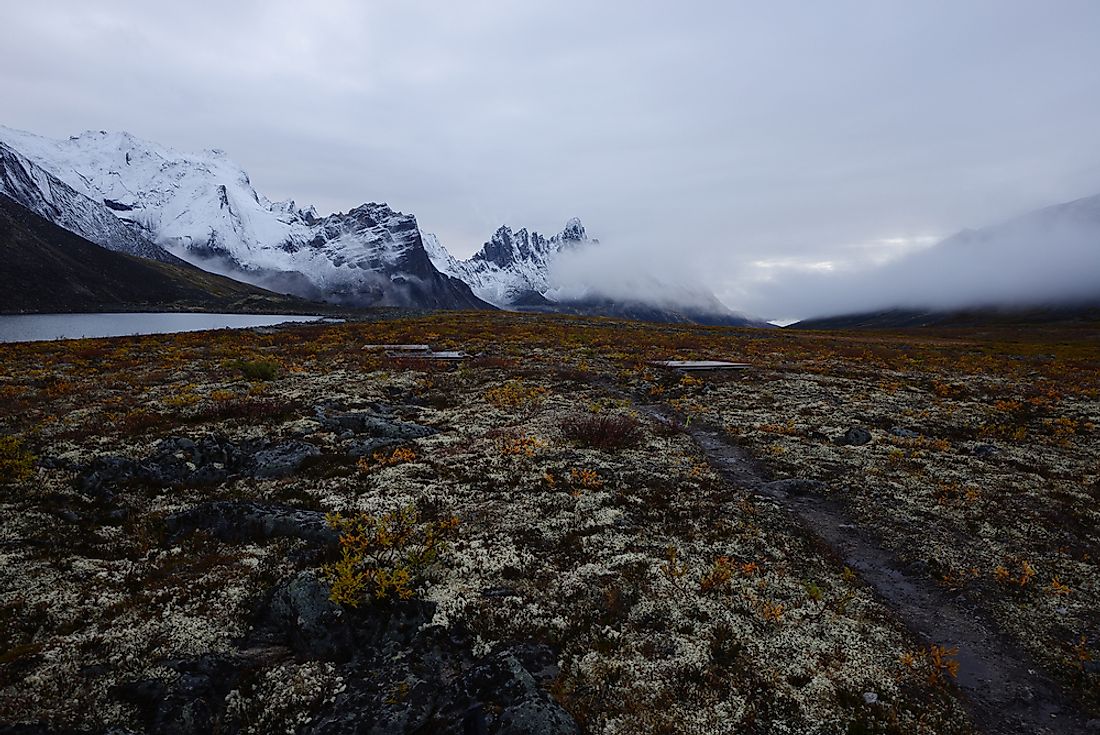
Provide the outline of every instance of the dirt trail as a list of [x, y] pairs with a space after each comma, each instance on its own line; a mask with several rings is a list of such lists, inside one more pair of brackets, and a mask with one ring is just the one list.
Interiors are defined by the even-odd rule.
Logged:
[[[799, 518], [804, 526], [828, 545], [847, 566], [856, 571], [905, 625], [926, 642], [958, 648], [959, 671], [957, 681], [974, 722], [981, 731], [995, 735], [1096, 732], [1071, 698], [1042, 672], [1026, 653], [1002, 636], [980, 614], [947, 597], [931, 580], [908, 573], [898, 559], [858, 527], [853, 519], [835, 502], [812, 494], [800, 495], [770, 486], [766, 472], [750, 455], [714, 428], [691, 423], [687, 429], [712, 466], [728, 481], [775, 501]], [[673, 420], [673, 411], [664, 406], [640, 405], [639, 409], [650, 415]]]

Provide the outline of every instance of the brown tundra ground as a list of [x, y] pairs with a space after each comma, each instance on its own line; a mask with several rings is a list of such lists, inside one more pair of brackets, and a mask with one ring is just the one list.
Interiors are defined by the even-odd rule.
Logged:
[[[916, 585], [925, 585], [1054, 682], [1058, 692], [1048, 731], [1069, 731], [1068, 712], [1100, 717], [1100, 329], [1093, 325], [874, 333], [725, 329], [497, 313], [443, 313], [408, 318], [258, 330], [0, 345], [0, 730], [47, 732], [460, 732], [465, 708], [478, 703], [489, 733], [524, 732], [524, 721], [550, 733], [962, 733], [994, 730], [963, 684], [969, 652], [906, 626], [907, 617], [783, 500], [719, 471], [695, 439], [700, 426], [749, 452], [759, 477], [810, 481], [786, 485], [844, 515], [843, 531], [884, 550]], [[364, 344], [424, 343], [477, 355], [457, 365], [390, 358]], [[687, 376], [651, 368], [648, 359], [730, 359], [752, 363], [748, 371]], [[479, 691], [469, 677], [506, 670], [500, 691]], [[538, 672], [521, 651], [542, 651]]]

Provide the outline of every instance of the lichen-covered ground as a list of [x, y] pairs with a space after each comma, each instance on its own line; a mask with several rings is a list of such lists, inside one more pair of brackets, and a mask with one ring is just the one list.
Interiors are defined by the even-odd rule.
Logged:
[[[825, 334], [650, 325], [558, 317], [451, 313], [377, 322], [0, 346], [0, 459], [0, 723], [37, 723], [51, 728], [152, 730], [145, 711], [127, 694], [136, 682], [177, 692], [182, 662], [213, 656], [247, 657], [247, 674], [207, 708], [220, 732], [325, 731], [316, 724], [346, 703], [347, 669], [273, 645], [246, 647], [271, 592], [336, 555], [309, 538], [180, 532], [180, 518], [215, 501], [376, 515], [408, 507], [460, 520], [452, 542], [415, 591], [431, 613], [424, 626], [465, 632], [477, 657], [527, 641], [547, 646], [556, 654], [556, 674], [543, 687], [584, 732], [954, 733], [972, 730], [951, 680], [951, 659], [913, 639], [861, 582], [774, 503], [762, 500], [714, 475], [686, 433], [636, 410], [638, 402], [661, 402], [724, 427], [781, 477], [815, 478], [846, 503], [855, 521], [918, 568], [985, 611], [1091, 707], [1100, 702], [1100, 604], [1097, 424], [1100, 420], [1100, 345], [1093, 330], [1027, 336]], [[587, 448], [572, 429], [593, 416], [638, 418], [639, 434], [622, 449]], [[338, 418], [367, 414], [436, 431], [363, 455], [370, 429], [346, 429]], [[737, 358], [756, 367], [732, 376], [681, 377], [647, 368], [646, 358]], [[362, 345], [412, 342], [479, 354], [458, 366], [390, 359]], [[169, 476], [125, 475], [121, 469], [152, 457]], [[835, 443], [852, 426], [868, 429], [871, 441], [854, 447]], [[408, 683], [392, 681], [385, 706], [400, 707]], [[490, 732], [509, 731], [489, 710]]]

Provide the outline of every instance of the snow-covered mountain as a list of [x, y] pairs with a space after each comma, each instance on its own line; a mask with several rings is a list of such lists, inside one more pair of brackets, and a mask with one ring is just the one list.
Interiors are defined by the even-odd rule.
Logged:
[[150, 240], [141, 229], [120, 219], [101, 201], [90, 197], [64, 182], [4, 143], [0, 141], [0, 192], [15, 202], [50, 221], [107, 249], [166, 262], [179, 263], [178, 259]]
[[[114, 230], [134, 232], [188, 262], [269, 288], [358, 305], [390, 305], [441, 308], [485, 308], [464, 282], [438, 272], [427, 255], [415, 218], [375, 202], [321, 218], [312, 207], [300, 208], [293, 201], [273, 202], [255, 191], [246, 172], [218, 149], [186, 154], [127, 134], [89, 131], [65, 140], [55, 140], [0, 126], [0, 144], [21, 162], [31, 162], [32, 172], [15, 180], [33, 183], [45, 201], [57, 201], [59, 189], [66, 198], [53, 212], [30, 206], [32, 210], [100, 245], [115, 238]], [[89, 211], [87, 203], [78, 194], [110, 214], [110, 218], [72, 217], [70, 210]], [[51, 177], [43, 186], [38, 169]]]
[[501, 226], [476, 254], [466, 260], [459, 260], [453, 257], [434, 235], [425, 235], [425, 245], [433, 262], [438, 269], [466, 282], [478, 297], [500, 307], [525, 306], [551, 303], [546, 297], [553, 287], [550, 280], [551, 262], [562, 251], [599, 243], [588, 238], [580, 219], [574, 218], [568, 221], [563, 231], [548, 238], [524, 228], [514, 232], [509, 226]]

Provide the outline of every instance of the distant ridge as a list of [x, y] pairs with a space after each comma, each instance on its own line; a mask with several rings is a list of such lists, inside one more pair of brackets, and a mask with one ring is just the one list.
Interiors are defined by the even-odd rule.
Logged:
[[1095, 302], [1086, 303], [1023, 307], [991, 307], [944, 311], [895, 309], [804, 320], [786, 326], [785, 329], [825, 330], [852, 329], [897, 329], [945, 326], [968, 327], [994, 325], [1020, 325], [1062, 322], [1089, 322], [1100, 321], [1100, 297]]
[[946, 325], [976, 325], [996, 323], [1037, 323], [1095, 318], [1100, 305], [1100, 194], [1039, 209], [984, 228], [964, 230], [928, 248], [874, 269], [836, 281], [835, 291], [857, 295], [847, 303], [870, 303], [878, 308], [836, 308], [836, 312], [817, 315], [789, 326], [798, 329], [887, 328]]

